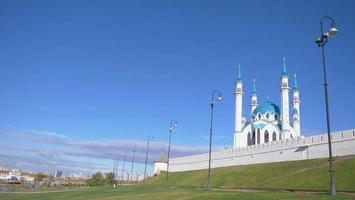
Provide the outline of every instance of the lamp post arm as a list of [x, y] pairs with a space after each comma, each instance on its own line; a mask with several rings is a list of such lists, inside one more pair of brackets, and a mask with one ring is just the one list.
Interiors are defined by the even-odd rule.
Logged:
[[335, 26], [335, 22], [333, 18], [329, 16], [326, 16], [322, 17], [320, 22], [322, 27], [323, 21], [327, 19], [331, 21], [331, 26]]

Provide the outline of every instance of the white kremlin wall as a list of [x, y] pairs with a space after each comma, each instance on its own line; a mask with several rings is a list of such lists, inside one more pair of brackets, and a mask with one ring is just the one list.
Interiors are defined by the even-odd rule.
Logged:
[[[212, 152], [212, 157], [211, 168], [223, 167], [253, 164], [300, 160], [312, 159], [329, 157], [328, 148], [328, 138], [326, 133], [322, 135], [319, 135], [271, 142], [257, 145], [249, 146], [233, 149], [228, 149], [220, 151]], [[333, 156], [355, 155], [355, 129], [352, 130], [340, 131], [331, 134]], [[193, 170], [208, 169], [208, 153], [205, 154], [202, 154], [182, 157], [172, 158], [170, 160], [169, 172], [189, 171]]]

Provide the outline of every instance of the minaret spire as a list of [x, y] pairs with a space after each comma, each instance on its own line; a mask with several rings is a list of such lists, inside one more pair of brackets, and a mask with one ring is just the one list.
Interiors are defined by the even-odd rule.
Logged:
[[286, 59], [287, 58], [283, 57], [283, 62], [282, 75], [287, 75], [286, 61]]
[[238, 68], [237, 81], [242, 81], [241, 70], [240, 71], [241, 66], [239, 63]]
[[251, 110], [251, 117], [253, 113], [257, 106], [258, 106], [257, 97], [256, 89], [255, 78], [253, 78], [253, 85], [251, 98], [251, 102], [250, 106]]
[[298, 90], [297, 77], [295, 73], [294, 76], [294, 82], [293, 91], [294, 91]]
[[254, 95], [255, 94], [256, 96], [256, 89], [255, 78], [253, 78], [253, 85], [252, 94]]

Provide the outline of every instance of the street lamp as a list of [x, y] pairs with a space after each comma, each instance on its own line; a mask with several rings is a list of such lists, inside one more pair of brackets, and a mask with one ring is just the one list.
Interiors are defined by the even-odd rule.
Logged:
[[169, 167], [170, 161], [170, 152], [171, 138], [171, 134], [173, 130], [177, 127], [178, 127], [178, 122], [175, 120], [171, 120], [169, 131], [169, 139], [168, 154], [167, 168], [166, 179], [167, 184], [168, 182]]
[[152, 142], [154, 138], [152, 135], [149, 135], [147, 141], [147, 148], [146, 153], [145, 164], [144, 175], [143, 175], [144, 183], [145, 185], [146, 173], [147, 163], [148, 159], [149, 147], [150, 142]]
[[[211, 154], [212, 140], [212, 136], [213, 118], [213, 113], [215, 101], [216, 99], [219, 103], [222, 99], [222, 95], [220, 91], [219, 90], [215, 90], [212, 92], [212, 96], [210, 104], [211, 110], [210, 128], [210, 135], [209, 152], [209, 157], [208, 174], [208, 184], [207, 188], [210, 189], [210, 181], [211, 163]], [[218, 95], [217, 100], [215, 95]]]
[[129, 179], [129, 181], [132, 181], [132, 177], [134, 164], [135, 160], [135, 153], [138, 147], [139, 148], [138, 144], [137, 146], [136, 144], [133, 148], [132, 162], [131, 167], [131, 174], [130, 172], [131, 175]]
[[121, 179], [121, 186], [123, 182], [125, 168], [125, 164], [127, 153], [127, 151], [125, 151], [123, 162], [122, 172]]
[[[320, 30], [321, 34], [319, 38], [314, 42], [316, 42], [318, 46], [322, 48], [323, 73], [324, 77], [324, 89], [325, 93], [326, 111], [327, 128], [328, 138], [329, 155], [330, 177], [330, 192], [332, 196], [336, 195], [335, 179], [334, 174], [332, 155], [332, 147], [331, 142], [330, 127], [329, 108], [328, 91], [327, 86], [328, 86], [326, 74], [326, 70], [325, 51], [325, 45], [331, 37], [335, 36], [338, 31], [335, 27], [335, 22], [332, 18], [328, 16], [325, 16], [321, 18], [320, 25]], [[330, 27], [329, 31], [324, 33], [323, 28], [323, 21], [326, 20], [330, 21]]]

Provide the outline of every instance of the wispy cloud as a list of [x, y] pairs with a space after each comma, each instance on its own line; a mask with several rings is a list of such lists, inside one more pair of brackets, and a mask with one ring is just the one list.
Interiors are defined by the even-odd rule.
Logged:
[[[14, 156], [9, 155], [1, 158], [0, 163], [6, 164], [13, 167], [21, 167], [33, 170], [37, 167], [38, 170], [51, 169], [55, 167], [71, 168], [71, 170], [92, 171], [98, 169], [109, 168], [109, 166], [99, 166], [95, 163], [84, 163], [76, 161], [61, 159], [62, 156], [79, 157], [87, 159], [97, 159], [122, 160], [125, 152], [128, 152], [128, 157], [132, 155], [132, 148], [136, 146], [140, 147], [136, 150], [135, 159], [137, 163], [144, 163], [146, 154], [146, 141], [128, 140], [81, 140], [72, 138], [62, 134], [46, 131], [24, 130], [18, 132], [0, 131], [0, 136], [10, 138], [27, 143], [29, 145], [5, 144], [1, 144], [0, 149], [13, 151], [14, 152], [23, 152], [32, 153], [31, 157], [18, 154]], [[203, 153], [208, 151], [207, 146], [194, 146], [172, 145], [171, 150], [171, 156], [174, 157]], [[150, 163], [162, 153], [163, 149], [167, 150], [167, 144], [160, 142], [152, 142], [150, 146], [149, 157], [149, 161]], [[44, 148], [39, 145], [34, 146], [30, 144], [43, 144], [50, 145], [52, 148]]]

